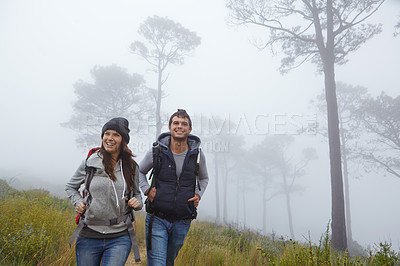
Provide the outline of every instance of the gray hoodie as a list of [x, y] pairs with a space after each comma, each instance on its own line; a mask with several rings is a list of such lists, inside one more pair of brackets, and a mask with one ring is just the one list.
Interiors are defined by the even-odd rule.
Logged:
[[[93, 199], [88, 203], [85, 215], [85, 219], [103, 221], [122, 216], [127, 212], [128, 208], [125, 198], [126, 183], [123, 177], [122, 170], [122, 163], [120, 159], [115, 166], [114, 173], [117, 179], [115, 182], [111, 180], [105, 171], [99, 151], [89, 157], [86, 162], [87, 166], [96, 168], [96, 171], [90, 184], [90, 193]], [[79, 202], [84, 201], [79, 191], [80, 187], [85, 181], [86, 172], [85, 169], [85, 162], [84, 160], [70, 180], [66, 185], [65, 190], [72, 204], [76, 207]], [[117, 225], [107, 226], [92, 225], [88, 226], [91, 229], [104, 234], [120, 232], [128, 228], [123, 221]], [[141, 206], [134, 210], [140, 210], [142, 207], [142, 198], [138, 187], [139, 177], [138, 167], [137, 166], [135, 177], [135, 186], [133, 190], [133, 194], [141, 204]]]

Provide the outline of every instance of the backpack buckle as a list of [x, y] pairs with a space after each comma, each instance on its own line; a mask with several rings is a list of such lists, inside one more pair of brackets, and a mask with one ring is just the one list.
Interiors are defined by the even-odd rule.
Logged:
[[117, 217], [109, 220], [109, 225], [114, 225], [118, 224], [118, 218]]

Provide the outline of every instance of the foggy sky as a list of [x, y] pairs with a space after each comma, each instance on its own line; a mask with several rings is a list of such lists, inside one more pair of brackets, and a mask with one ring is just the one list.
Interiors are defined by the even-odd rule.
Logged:
[[[35, 177], [44, 180], [37, 187], [45, 187], [47, 183], [66, 184], [85, 154], [75, 146], [75, 134], [72, 130], [61, 127], [60, 123], [67, 122], [72, 114], [72, 104], [75, 99], [73, 84], [80, 80], [92, 82], [90, 71], [95, 65], [104, 66], [116, 64], [138, 74], [144, 75], [147, 87], [156, 87], [156, 77], [145, 62], [129, 51], [129, 46], [133, 41], [142, 40], [137, 31], [140, 24], [150, 15], [166, 16], [198, 34], [202, 39], [200, 46], [186, 59], [184, 66], [169, 66], [168, 71], [170, 75], [164, 87], [168, 96], [162, 101], [163, 112], [172, 113], [178, 108], [184, 108], [191, 114], [197, 115], [231, 117], [235, 122], [245, 115], [253, 126], [257, 115], [298, 114], [304, 117], [317, 113], [310, 106], [309, 101], [323, 90], [323, 76], [317, 74], [314, 65], [307, 64], [283, 76], [279, 74], [280, 57], [271, 55], [269, 49], [258, 51], [251, 42], [259, 38], [266, 39], [266, 32], [262, 29], [251, 26], [237, 28], [227, 24], [228, 16], [224, 1], [206, 0], [141, 1], [137, 0], [98, 1], [2, 0], [0, 4], [0, 86], [2, 98], [0, 112], [3, 146], [0, 161], [0, 174], [7, 173], [6, 179], [13, 176], [21, 179]], [[400, 39], [392, 37], [400, 9], [399, 1], [391, 0], [386, 2], [370, 21], [383, 23], [383, 32], [367, 42], [357, 51], [348, 56], [349, 62], [343, 66], [336, 66], [336, 80], [366, 87], [373, 96], [378, 95], [383, 90], [392, 97], [399, 95]], [[398, 210], [400, 181], [392, 176], [373, 175], [350, 181], [353, 227], [353, 238], [365, 246], [382, 241], [391, 241], [397, 249], [400, 245], [400, 216]], [[327, 143], [307, 135], [303, 141], [309, 145], [314, 145], [320, 158], [307, 168], [307, 175], [301, 178], [300, 184], [308, 189], [292, 198], [294, 223], [297, 240], [304, 240], [310, 230], [314, 241], [318, 241], [330, 218], [330, 182]], [[283, 195], [267, 203], [269, 208], [268, 229], [280, 235], [288, 235], [287, 217]], [[213, 172], [210, 171], [210, 184], [200, 204], [200, 219], [215, 216]], [[254, 209], [255, 204], [251, 200], [261, 199], [260, 192], [255, 189], [249, 192], [247, 203], [247, 222], [256, 230], [261, 230], [261, 219], [253, 219], [260, 212]], [[254, 130], [244, 130], [244, 135], [250, 146], [263, 137]], [[230, 218], [234, 220], [237, 199], [231, 195]], [[143, 156], [144, 150], [138, 150], [138, 161]], [[142, 141], [151, 143], [152, 135]], [[200, 128], [194, 124], [193, 133]], [[135, 144], [135, 136], [131, 135], [132, 140]], [[213, 156], [209, 155], [208, 160], [212, 161]]]

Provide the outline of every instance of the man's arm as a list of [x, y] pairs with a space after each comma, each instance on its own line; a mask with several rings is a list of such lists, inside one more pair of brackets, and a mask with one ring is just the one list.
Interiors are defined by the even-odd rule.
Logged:
[[200, 153], [199, 172], [199, 180], [200, 190], [196, 185], [195, 193], [194, 197], [193, 197], [188, 200], [189, 202], [193, 201], [194, 203], [194, 207], [198, 207], [199, 203], [204, 192], [208, 184], [209, 179], [208, 174], [205, 157], [202, 151], [200, 149]]
[[199, 179], [200, 189], [201, 189], [200, 191], [197, 185], [196, 187], [195, 194], [197, 194], [201, 197], [206, 189], [209, 181], [208, 173], [206, 163], [206, 159], [202, 150], [200, 150], [200, 154], [199, 173]]
[[142, 192], [145, 194], [145, 193], [150, 187], [146, 175], [153, 167], [153, 161], [152, 154], [152, 150], [148, 151], [145, 156], [139, 164], [139, 186]]

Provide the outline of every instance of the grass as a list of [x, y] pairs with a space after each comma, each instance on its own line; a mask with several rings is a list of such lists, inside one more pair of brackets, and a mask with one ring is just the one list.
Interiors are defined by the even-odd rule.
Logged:
[[317, 246], [310, 241], [302, 243], [288, 239], [272, 239], [251, 231], [242, 231], [208, 222], [194, 222], [189, 232], [184, 245], [179, 254], [176, 261], [176, 265], [289, 265], [400, 265], [400, 253], [391, 250], [391, 244], [386, 242], [378, 244], [368, 257], [352, 257], [346, 252], [338, 252], [331, 249], [330, 242], [330, 233], [329, 226], [322, 236]]
[[[44, 190], [17, 191], [9, 187], [5, 182], [1, 181], [0, 185], [1, 189], [0, 203], [0, 226], [1, 230], [0, 241], [0, 265], [61, 265], [56, 263], [59, 259], [59, 254], [71, 252], [67, 248], [71, 231], [73, 231], [74, 225], [72, 221], [74, 213], [73, 208], [67, 200], [54, 197]], [[67, 257], [62, 263], [67, 264], [72, 261]]]
[[[348, 253], [332, 251], [330, 244], [329, 226], [317, 245], [308, 240], [304, 243], [282, 238], [270, 238], [248, 230], [238, 230], [232, 227], [219, 225], [209, 222], [201, 222], [194, 220], [184, 244], [176, 260], [176, 265], [400, 265], [400, 254], [392, 249], [391, 244], [387, 242], [376, 244], [367, 256], [350, 257]], [[17, 191], [8, 186], [6, 182], [0, 180], [0, 265], [75, 265], [75, 256], [74, 247], [69, 247], [69, 239], [75, 227], [75, 213], [70, 203], [65, 199], [60, 199], [52, 196], [46, 191], [41, 190]], [[144, 212], [139, 212], [136, 216], [137, 241], [141, 250], [145, 249]], [[146, 258], [142, 258], [142, 265], [146, 265]]]

